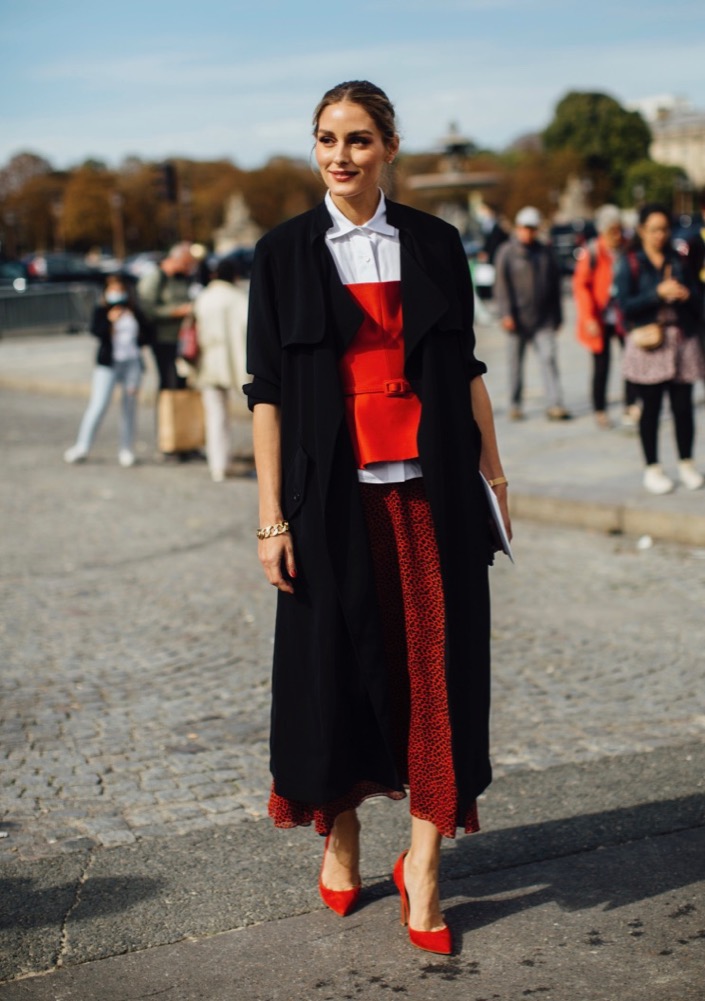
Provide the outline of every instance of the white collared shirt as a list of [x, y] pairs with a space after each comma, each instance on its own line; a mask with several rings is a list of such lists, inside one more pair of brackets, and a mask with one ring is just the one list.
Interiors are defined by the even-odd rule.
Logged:
[[[385, 195], [380, 190], [380, 200], [373, 217], [360, 226], [354, 224], [336, 207], [329, 192], [325, 195], [325, 203], [334, 223], [325, 236], [327, 246], [333, 258], [341, 282], [346, 285], [365, 283], [399, 281], [401, 277], [399, 231], [387, 222]], [[419, 460], [404, 460], [400, 461], [372, 463], [363, 469], [358, 469], [358, 478], [361, 482], [381, 484], [405, 481], [422, 475]]]

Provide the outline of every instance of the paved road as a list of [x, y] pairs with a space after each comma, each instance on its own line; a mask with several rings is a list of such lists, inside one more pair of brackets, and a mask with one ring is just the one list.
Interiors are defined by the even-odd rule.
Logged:
[[[257, 565], [252, 529], [256, 521], [256, 483], [247, 477], [212, 485], [202, 462], [167, 468], [153, 458], [152, 411], [143, 410], [137, 468], [117, 467], [115, 413], [110, 415], [90, 464], [67, 468], [60, 453], [72, 439], [84, 403], [80, 397], [1, 391], [0, 434], [5, 474], [0, 481], [0, 608], [0, 858], [0, 982], [29, 971], [58, 970], [51, 976], [0, 985], [0, 998], [121, 1001], [162, 992], [172, 1001], [195, 998], [281, 999], [404, 996], [513, 1001], [535, 994], [546, 1001], [702, 1001], [703, 805], [702, 603], [705, 549], [664, 542], [640, 550], [636, 539], [517, 520], [514, 568], [502, 558], [493, 570], [494, 638], [493, 746], [496, 781], [480, 804], [485, 833], [445, 846], [443, 868], [448, 915], [464, 935], [462, 953], [447, 964], [409, 956], [401, 931], [390, 939], [389, 867], [405, 839], [405, 806], [376, 801], [366, 805], [365, 908], [342, 929], [318, 904], [314, 878], [320, 846], [310, 831], [276, 832], [264, 817], [269, 780], [266, 745], [273, 597]], [[595, 433], [588, 415], [563, 428], [545, 423], [535, 393], [527, 426], [498, 425], [521, 487], [550, 494], [571, 451], [605, 470], [623, 505], [639, 505], [631, 491], [633, 436]], [[701, 507], [705, 494], [670, 497], [685, 518]], [[237, 441], [247, 441], [249, 426], [238, 422]], [[643, 976], [625, 982], [624, 972], [634, 968]]]
[[[84, 839], [103, 845], [129, 844], [136, 838], [197, 829], [263, 815], [268, 782], [266, 744], [273, 596], [258, 568], [252, 528], [256, 521], [256, 483], [248, 478], [212, 485], [202, 463], [167, 468], [149, 460], [129, 471], [114, 464], [107, 427], [92, 463], [68, 468], [59, 458], [81, 410], [78, 402], [5, 393], [0, 404], [6, 475], [0, 488], [8, 531], [2, 541], [3, 686], [1, 742], [7, 753], [0, 803], [9, 837], [0, 842], [0, 854], [32, 857], [64, 851]], [[665, 545], [639, 552], [634, 541], [519, 522], [514, 568], [502, 557], [494, 569], [494, 751], [497, 774], [651, 748], [702, 735], [705, 727], [702, 699], [702, 597], [705, 580], [705, 551]]]

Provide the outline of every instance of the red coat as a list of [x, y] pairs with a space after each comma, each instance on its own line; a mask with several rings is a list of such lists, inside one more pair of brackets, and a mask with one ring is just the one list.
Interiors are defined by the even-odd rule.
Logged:
[[[592, 254], [588, 248], [584, 249], [578, 260], [573, 277], [573, 292], [577, 309], [577, 322], [576, 335], [579, 342], [594, 354], [600, 353], [604, 348], [603, 313], [610, 300], [613, 283], [613, 276], [616, 260], [607, 248], [601, 235], [594, 244]], [[587, 325], [590, 320], [596, 320], [600, 327], [600, 331], [595, 337], [588, 332]]]

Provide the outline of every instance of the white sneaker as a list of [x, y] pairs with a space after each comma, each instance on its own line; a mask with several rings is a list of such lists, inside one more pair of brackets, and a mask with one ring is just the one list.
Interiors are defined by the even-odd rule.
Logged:
[[664, 474], [659, 464], [655, 463], [647, 466], [644, 473], [643, 482], [644, 488], [649, 492], [653, 494], [662, 495], [672, 492], [674, 488], [674, 484], [672, 480]]
[[129, 449], [120, 449], [118, 456], [118, 460], [120, 465], [125, 468], [132, 467], [136, 462], [135, 456]]
[[63, 458], [66, 463], [73, 464], [83, 462], [86, 458], [88, 453], [79, 445], [74, 445], [66, 450], [63, 455]]
[[680, 481], [688, 490], [696, 490], [701, 488], [705, 482], [705, 477], [697, 471], [691, 458], [687, 460], [680, 460], [678, 464], [679, 476]]

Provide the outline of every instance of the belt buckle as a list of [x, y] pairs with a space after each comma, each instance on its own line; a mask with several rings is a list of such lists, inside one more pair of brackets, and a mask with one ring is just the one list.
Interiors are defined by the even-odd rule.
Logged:
[[384, 391], [386, 396], [404, 396], [409, 390], [409, 384], [404, 380], [389, 380], [384, 383]]

